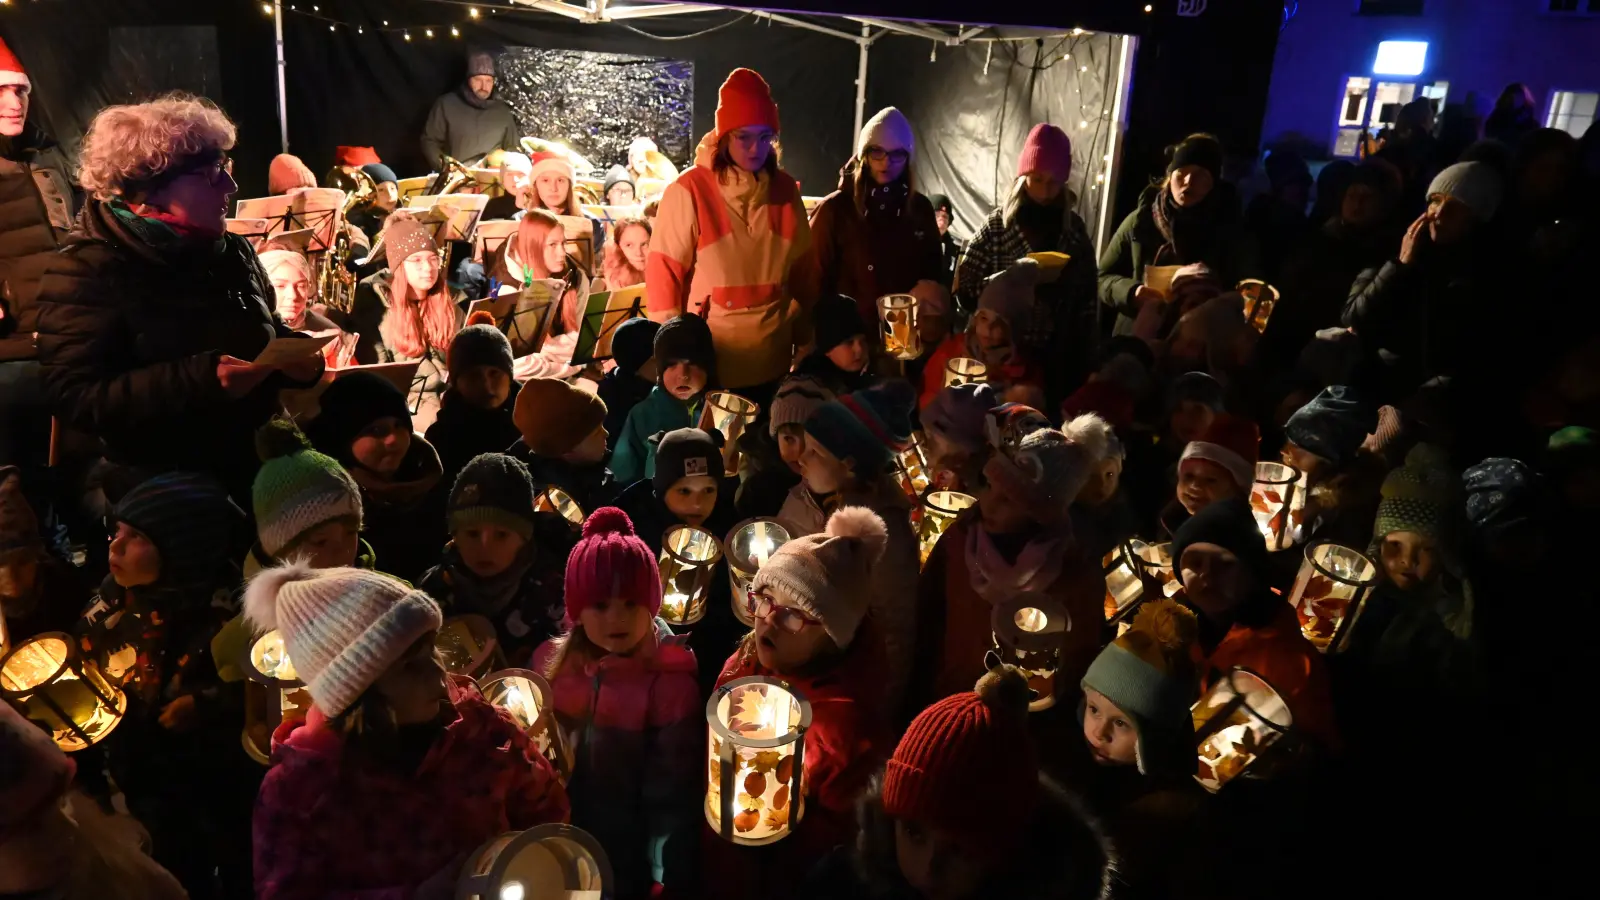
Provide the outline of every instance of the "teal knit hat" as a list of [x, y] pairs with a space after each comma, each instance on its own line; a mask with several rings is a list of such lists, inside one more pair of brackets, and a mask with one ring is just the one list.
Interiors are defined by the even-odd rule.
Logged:
[[1373, 551], [1389, 535], [1396, 532], [1414, 532], [1430, 539], [1448, 557], [1455, 546], [1462, 503], [1459, 478], [1450, 470], [1446, 453], [1436, 446], [1420, 443], [1409, 452], [1402, 467], [1390, 472], [1384, 481], [1373, 534]]
[[335, 519], [352, 518], [358, 529], [363, 516], [358, 485], [335, 458], [313, 450], [308, 440], [289, 419], [274, 419], [258, 430], [256, 437], [257, 452], [264, 461], [252, 485], [252, 504], [261, 548], [268, 556], [279, 558], [310, 530]]
[[1159, 599], [1143, 604], [1127, 632], [1105, 647], [1095, 659], [1080, 684], [1101, 694], [1133, 720], [1137, 736], [1137, 765], [1142, 774], [1188, 775], [1194, 770], [1194, 739], [1191, 710], [1199, 685], [1190, 654], [1199, 631], [1195, 614], [1175, 601]]

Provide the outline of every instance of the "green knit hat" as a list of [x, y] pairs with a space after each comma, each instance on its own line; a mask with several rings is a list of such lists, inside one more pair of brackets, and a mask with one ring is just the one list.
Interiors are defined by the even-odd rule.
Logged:
[[1199, 635], [1196, 615], [1175, 601], [1161, 598], [1143, 604], [1127, 631], [1105, 647], [1093, 661], [1080, 684], [1101, 694], [1133, 720], [1136, 733], [1136, 763], [1141, 774], [1189, 774], [1194, 764], [1194, 738], [1190, 708], [1197, 692], [1198, 678], [1192, 660], [1193, 646]]
[[520, 460], [503, 453], [485, 453], [474, 457], [463, 469], [456, 479], [449, 498], [447, 512], [449, 529], [452, 536], [468, 526], [487, 524], [502, 527], [527, 539], [531, 538], [534, 530], [534, 485], [528, 469]]
[[1418, 444], [1408, 454], [1402, 467], [1391, 471], [1384, 480], [1373, 533], [1373, 551], [1389, 535], [1396, 532], [1414, 532], [1428, 538], [1442, 551], [1453, 549], [1458, 530], [1458, 520], [1462, 506], [1459, 477], [1449, 469], [1448, 458], [1442, 449], [1428, 444]]
[[279, 418], [271, 421], [256, 432], [257, 451], [263, 462], [252, 485], [252, 504], [262, 551], [278, 559], [309, 531], [335, 519], [351, 518], [358, 529], [363, 516], [358, 485], [337, 460], [313, 449], [309, 441], [291, 420]]

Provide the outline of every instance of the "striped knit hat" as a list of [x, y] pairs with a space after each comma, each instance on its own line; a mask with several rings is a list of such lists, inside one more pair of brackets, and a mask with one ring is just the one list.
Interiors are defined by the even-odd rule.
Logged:
[[910, 414], [915, 401], [914, 390], [905, 381], [889, 380], [881, 385], [847, 394], [819, 406], [806, 421], [805, 428], [808, 435], [817, 440], [839, 460], [855, 459], [858, 475], [865, 478], [886, 470], [892, 460], [891, 452], [903, 449], [911, 438]]
[[440, 608], [428, 595], [391, 576], [359, 568], [314, 569], [302, 561], [262, 570], [249, 580], [244, 599], [245, 617], [258, 632], [280, 631], [288, 653], [318, 709], [330, 719], [343, 713], [417, 641], [443, 624]]
[[1428, 538], [1453, 563], [1453, 549], [1459, 536], [1461, 512], [1464, 502], [1459, 479], [1449, 466], [1448, 455], [1438, 447], [1419, 443], [1407, 455], [1403, 466], [1391, 471], [1384, 480], [1373, 533], [1373, 551], [1388, 535], [1398, 532], [1413, 532]]
[[169, 587], [186, 587], [204, 583], [227, 557], [231, 548], [234, 530], [245, 517], [222, 486], [209, 476], [196, 473], [175, 472], [156, 476], [140, 484], [123, 496], [112, 511], [111, 521], [125, 523], [142, 533], [154, 544], [160, 557], [160, 584]]
[[821, 405], [835, 399], [833, 392], [814, 376], [802, 375], [790, 375], [780, 383], [770, 408], [769, 434], [776, 435], [779, 427], [792, 424], [803, 425]]
[[348, 518], [359, 530], [363, 513], [359, 490], [354, 480], [335, 459], [313, 449], [308, 439], [288, 419], [274, 419], [257, 431], [257, 450], [263, 461], [252, 486], [252, 505], [256, 521], [257, 537], [266, 555], [277, 559], [292, 550], [300, 539], [310, 531], [334, 519]]
[[499, 526], [528, 539], [533, 536], [534, 485], [528, 469], [520, 460], [503, 453], [485, 453], [474, 457], [457, 476], [448, 501], [448, 522], [451, 535], [471, 525], [487, 524]]

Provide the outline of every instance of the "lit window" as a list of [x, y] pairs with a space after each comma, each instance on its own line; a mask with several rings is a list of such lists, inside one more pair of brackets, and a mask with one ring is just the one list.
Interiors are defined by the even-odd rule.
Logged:
[[1574, 92], [1558, 91], [1553, 94], [1547, 117], [1547, 127], [1563, 130], [1576, 137], [1581, 137], [1595, 120], [1597, 108], [1600, 103], [1600, 93], [1590, 92]]
[[1384, 41], [1379, 44], [1373, 67], [1374, 74], [1395, 75], [1420, 75], [1424, 68], [1428, 46], [1427, 42], [1405, 41]]

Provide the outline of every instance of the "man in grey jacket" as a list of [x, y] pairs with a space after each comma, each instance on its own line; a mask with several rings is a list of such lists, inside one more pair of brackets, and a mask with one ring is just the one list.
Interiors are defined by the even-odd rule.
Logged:
[[421, 149], [429, 164], [437, 168], [442, 154], [469, 165], [479, 164], [485, 156], [496, 149], [514, 151], [519, 149], [519, 128], [510, 108], [503, 100], [493, 97], [495, 86], [494, 58], [487, 52], [477, 51], [469, 54], [466, 81], [457, 89], [438, 98], [430, 111], [421, 139]]

